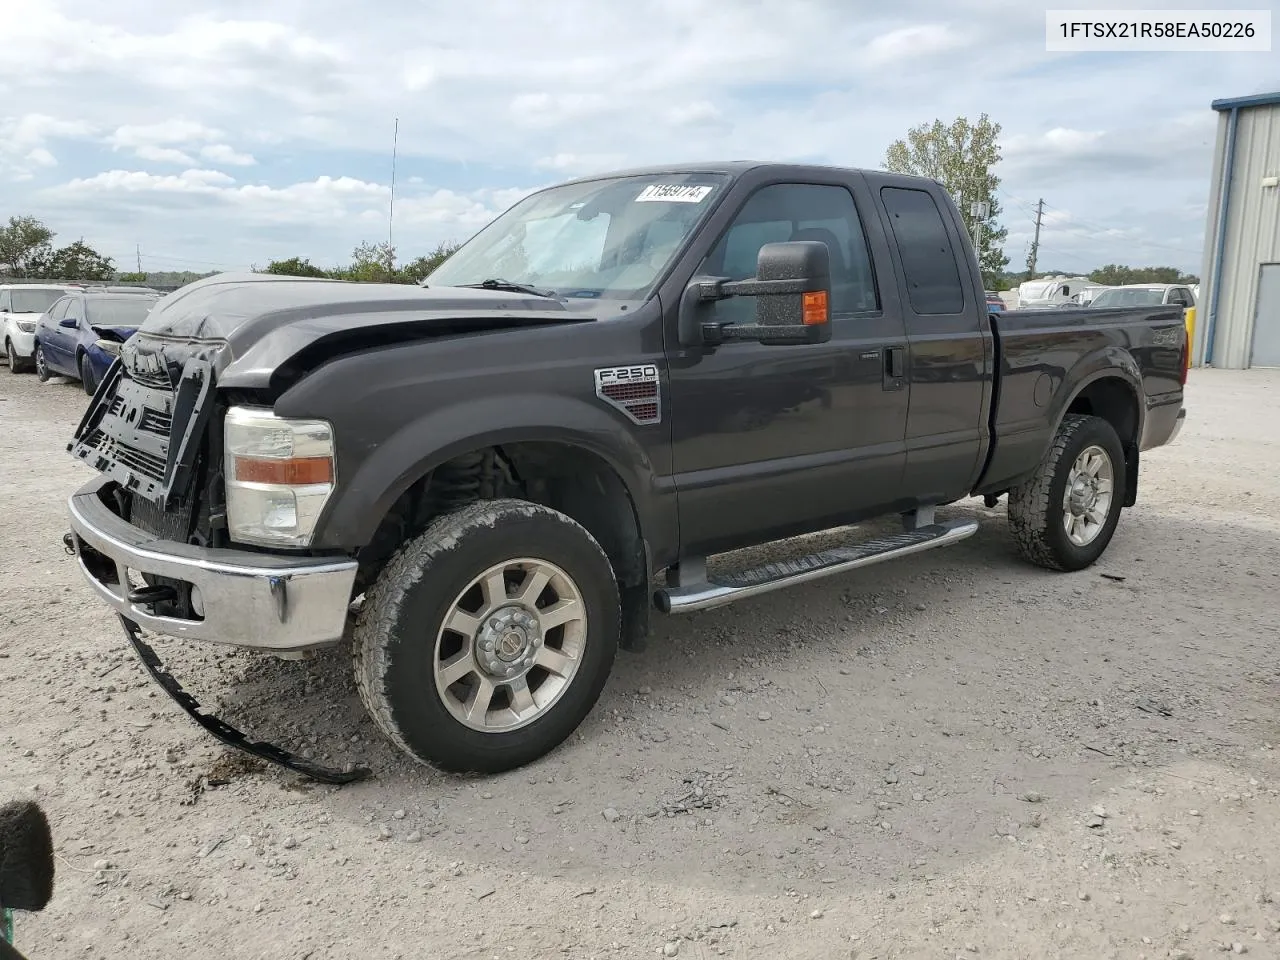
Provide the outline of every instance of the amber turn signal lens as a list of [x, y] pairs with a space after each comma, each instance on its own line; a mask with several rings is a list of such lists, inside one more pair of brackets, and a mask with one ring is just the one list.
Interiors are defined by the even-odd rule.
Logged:
[[333, 480], [332, 461], [327, 457], [314, 457], [282, 459], [236, 457], [235, 462], [235, 481], [294, 486], [329, 483]]
[[817, 291], [802, 293], [802, 321], [804, 325], [819, 325], [828, 322], [828, 295], [826, 291]]

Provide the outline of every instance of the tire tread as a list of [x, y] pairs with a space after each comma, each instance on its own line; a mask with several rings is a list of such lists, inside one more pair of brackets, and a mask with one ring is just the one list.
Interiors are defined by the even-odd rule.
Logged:
[[353, 634], [352, 650], [353, 670], [360, 699], [381, 732], [406, 755], [426, 766], [443, 766], [421, 757], [396, 722], [385, 681], [390, 665], [387, 639], [394, 635], [402, 606], [409, 592], [422, 578], [434, 560], [478, 528], [494, 526], [514, 513], [525, 517], [542, 516], [570, 527], [594, 549], [608, 569], [612, 569], [606, 553], [590, 532], [568, 516], [549, 507], [523, 500], [505, 498], [477, 501], [435, 518], [421, 534], [403, 544], [393, 555], [374, 582], [366, 591]]
[[[1050, 524], [1058, 521], [1058, 513], [1050, 499], [1050, 487], [1058, 475], [1065, 453], [1080, 433], [1097, 423], [1107, 423], [1099, 417], [1069, 413], [1063, 420], [1055, 437], [1034, 473], [1022, 484], [1009, 491], [1007, 511], [1009, 527], [1017, 550], [1023, 558], [1036, 565], [1055, 571], [1068, 571], [1074, 567], [1064, 562], [1048, 539]], [[1121, 462], [1115, 465], [1120, 471], [1125, 465]]]

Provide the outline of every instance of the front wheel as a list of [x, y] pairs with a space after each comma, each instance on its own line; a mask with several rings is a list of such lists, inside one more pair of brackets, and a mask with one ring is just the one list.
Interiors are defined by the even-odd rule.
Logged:
[[1009, 525], [1019, 551], [1024, 558], [1040, 566], [1058, 571], [1076, 571], [1094, 564], [1109, 545], [1119, 520], [1126, 488], [1126, 463], [1121, 442], [1112, 424], [1096, 416], [1067, 415], [1054, 440], [1032, 478], [1009, 492], [1008, 505]]
[[398, 551], [365, 595], [353, 637], [355, 678], [363, 702], [384, 734], [414, 759], [446, 770], [494, 773], [522, 766], [551, 751], [574, 731], [595, 705], [613, 664], [620, 633], [620, 599], [613, 569], [604, 551], [588, 531], [562, 513], [530, 502], [507, 499], [477, 502], [440, 517]]
[[79, 370], [81, 382], [85, 393], [90, 397], [94, 396], [97, 385], [92, 366], [87, 354], [82, 354], [79, 363]]
[[15, 374], [27, 371], [32, 361], [19, 357], [11, 340], [6, 340], [6, 353], [10, 372]]

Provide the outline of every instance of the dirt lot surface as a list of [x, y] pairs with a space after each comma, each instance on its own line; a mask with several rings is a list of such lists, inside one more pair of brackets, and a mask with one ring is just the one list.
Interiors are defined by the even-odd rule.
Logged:
[[1280, 957], [1278, 617], [1280, 586], [1280, 375], [1264, 372], [1193, 371], [1187, 428], [1176, 444], [1147, 456], [1140, 499], [1097, 568], [1052, 575], [1017, 560], [1003, 513], [972, 500], [943, 512], [981, 518], [982, 532], [961, 545], [684, 619], [658, 619], [649, 652], [623, 655], [598, 707], [566, 745], [530, 768], [493, 778], [447, 777], [398, 758], [359, 707], [345, 652], [296, 663], [158, 640], [176, 675], [202, 702], [258, 735], [339, 763], [370, 763], [375, 779], [343, 788], [322, 787], [228, 751], [193, 725], [149, 680], [61, 547], [65, 496], [91, 474], [63, 451], [86, 400], [77, 385], [0, 372], [0, 725], [0, 800], [37, 797], [51, 815], [59, 853], [56, 898], [44, 914], [18, 917], [18, 944], [32, 960], [60, 958], [570, 958], [1211, 957], [1225, 951]]

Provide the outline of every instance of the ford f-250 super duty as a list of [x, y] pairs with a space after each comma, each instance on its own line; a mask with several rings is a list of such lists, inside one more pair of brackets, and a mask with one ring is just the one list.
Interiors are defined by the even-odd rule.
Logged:
[[[595, 705], [618, 649], [642, 646], [651, 613], [702, 609], [961, 540], [976, 531], [973, 519], [942, 520], [934, 510], [967, 497], [1007, 498], [1009, 525], [1022, 556], [1049, 569], [1076, 571], [1096, 561], [1137, 492], [1141, 453], [1171, 441], [1182, 424], [1188, 347], [1180, 307], [988, 313], [976, 257], [951, 198], [934, 180], [850, 169], [738, 162], [629, 171], [565, 183], [529, 195], [476, 234], [418, 287], [225, 274], [190, 284], [159, 302], [101, 384], [68, 449], [100, 474], [70, 498], [68, 546], [97, 594], [115, 609], [152, 675], [215, 736], [312, 775], [337, 781], [363, 774], [320, 767], [209, 718], [166, 671], [140, 631], [290, 655], [341, 642], [350, 617], [355, 676], [364, 703], [388, 738], [414, 758], [448, 769], [498, 771], [530, 762], [563, 741]], [[705, 559], [717, 553], [901, 514], [902, 530], [777, 564], [709, 578]]]

